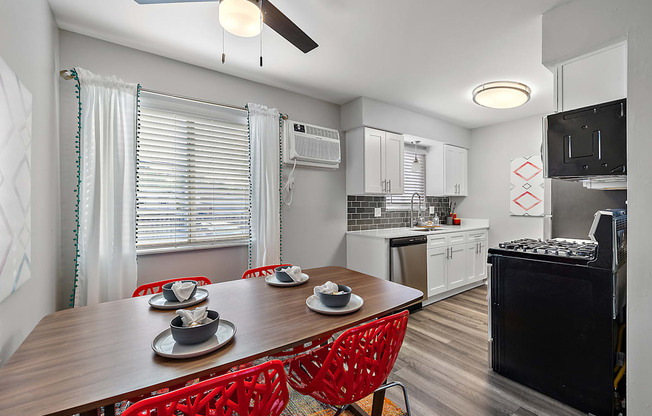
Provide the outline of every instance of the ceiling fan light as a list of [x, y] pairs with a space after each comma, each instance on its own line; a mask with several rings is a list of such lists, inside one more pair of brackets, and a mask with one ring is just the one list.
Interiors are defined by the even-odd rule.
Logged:
[[477, 104], [485, 107], [497, 109], [505, 109], [518, 107], [523, 105], [530, 100], [531, 90], [527, 85], [521, 83], [508, 81], [499, 81], [486, 83], [479, 86], [473, 90], [473, 101]]
[[222, 27], [227, 31], [237, 36], [246, 37], [253, 37], [259, 35], [261, 31], [261, 9], [253, 3], [247, 0], [221, 0], [219, 6], [219, 21]]

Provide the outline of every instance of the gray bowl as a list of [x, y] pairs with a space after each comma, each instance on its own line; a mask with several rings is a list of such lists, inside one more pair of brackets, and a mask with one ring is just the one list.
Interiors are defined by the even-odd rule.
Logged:
[[290, 265], [286, 266], [282, 266], [275, 268], [275, 274], [277, 279], [282, 282], [294, 282], [294, 280], [285, 272], [281, 272], [282, 269], [285, 269], [289, 267], [293, 267]]
[[[164, 285], [163, 284], [162, 291], [163, 297], [167, 300], [173, 302], [179, 302], [179, 300], [175, 295], [173, 290], [172, 289], [172, 285], [177, 282], [171, 282]], [[195, 284], [195, 287], [189, 298], [189, 299], [193, 297], [196, 293], [197, 289], [197, 282], [190, 280], [182, 282], [190, 282]]]
[[211, 338], [217, 331], [220, 319], [218, 311], [208, 310], [208, 318], [213, 319], [213, 321], [202, 325], [191, 327], [183, 327], [182, 320], [180, 316], [173, 318], [170, 323], [171, 333], [174, 340], [180, 344], [197, 344], [205, 341]]
[[345, 293], [337, 295], [318, 292], [319, 299], [325, 306], [335, 308], [344, 307], [349, 303], [351, 296], [352, 291], [351, 288], [345, 285], [338, 285], [338, 291], [344, 291]]

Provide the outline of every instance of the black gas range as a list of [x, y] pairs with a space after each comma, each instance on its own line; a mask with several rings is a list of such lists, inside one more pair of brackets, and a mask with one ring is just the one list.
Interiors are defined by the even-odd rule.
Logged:
[[[624, 210], [597, 211], [587, 240], [556, 239], [540, 240], [527, 238], [501, 243], [498, 247], [490, 248], [488, 260], [491, 270], [489, 282], [490, 308], [490, 361], [494, 371], [585, 412], [600, 416], [612, 416], [620, 402], [614, 394], [614, 368], [618, 366], [617, 351], [619, 329], [624, 320], [623, 312], [626, 301], [626, 245], [627, 216]], [[622, 391], [625, 383], [621, 381], [618, 388]]]
[[598, 244], [590, 240], [564, 239], [549, 239], [547, 240], [524, 238], [498, 244], [500, 247], [490, 249], [490, 253], [510, 255], [516, 257], [539, 259], [547, 259], [551, 261], [555, 261], [572, 264], [587, 264], [596, 259]]

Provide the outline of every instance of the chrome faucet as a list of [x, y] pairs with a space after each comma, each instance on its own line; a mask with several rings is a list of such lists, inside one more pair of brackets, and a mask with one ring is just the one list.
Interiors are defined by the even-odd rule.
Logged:
[[[418, 224], [418, 217], [420, 216], [421, 210], [421, 202], [422, 198], [420, 194], [418, 192], [414, 192], [411, 197], [410, 208], [410, 227], [419, 225]], [[413, 219], [413, 203], [415, 195], [419, 197], [419, 203], [418, 208], [419, 210], [416, 223]]]

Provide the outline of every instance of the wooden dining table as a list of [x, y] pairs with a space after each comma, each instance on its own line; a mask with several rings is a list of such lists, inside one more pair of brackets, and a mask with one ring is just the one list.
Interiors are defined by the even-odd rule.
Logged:
[[[275, 287], [267, 285], [264, 278], [242, 279], [204, 286], [210, 293], [204, 304], [237, 326], [237, 332], [232, 342], [220, 349], [204, 356], [186, 359], [171, 359], [156, 355], [150, 346], [157, 335], [168, 328], [175, 311], [152, 309], [148, 303], [150, 296], [125, 299], [55, 312], [42, 319], [0, 371], [0, 415], [67, 415], [87, 412], [160, 389], [212, 374], [223, 372], [237, 365], [249, 362], [391, 313], [420, 301], [423, 294], [417, 290], [340, 267], [323, 267], [304, 271], [311, 277], [306, 284], [290, 287]], [[330, 281], [352, 287], [353, 292], [365, 299], [362, 308], [351, 314], [334, 316], [315, 313], [306, 306], [306, 300], [313, 292], [313, 287]], [[384, 394], [376, 394], [372, 416], [381, 415]], [[366, 413], [355, 405], [352, 412], [362, 415]]]

